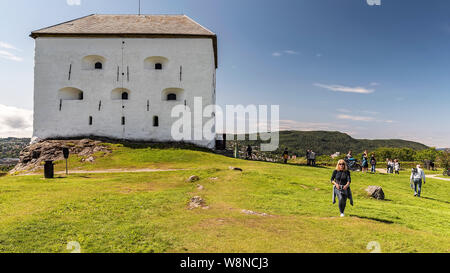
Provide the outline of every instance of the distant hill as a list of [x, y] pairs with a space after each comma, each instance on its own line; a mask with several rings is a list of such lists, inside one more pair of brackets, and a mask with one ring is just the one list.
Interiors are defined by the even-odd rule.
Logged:
[[[360, 153], [365, 150], [374, 150], [381, 147], [394, 148], [411, 148], [415, 150], [421, 150], [429, 148], [425, 145], [420, 143], [398, 139], [384, 140], [355, 139], [345, 133], [325, 131], [282, 131], [280, 134], [280, 142], [279, 149], [274, 153], [281, 153], [286, 147], [290, 151], [299, 155], [303, 155], [306, 154], [306, 150], [311, 149], [320, 155], [331, 155], [337, 152], [346, 153], [350, 150], [354, 150], [355, 154]], [[239, 146], [255, 145], [259, 145], [262, 141], [240, 141]]]
[[31, 139], [29, 138], [0, 138], [0, 159], [9, 158], [18, 158], [21, 150], [27, 146], [30, 143]]

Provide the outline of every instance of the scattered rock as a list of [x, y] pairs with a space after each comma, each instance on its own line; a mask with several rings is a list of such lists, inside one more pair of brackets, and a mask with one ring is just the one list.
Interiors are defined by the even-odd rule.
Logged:
[[83, 162], [93, 163], [95, 160], [95, 159], [92, 155], [91, 157], [89, 157], [86, 159], [82, 159], [82, 163]]
[[19, 158], [20, 161], [10, 173], [24, 172], [34, 172], [43, 168], [41, 163], [47, 161], [55, 161], [64, 160], [64, 158], [62, 150], [64, 147], [69, 148], [71, 156], [75, 156], [76, 155], [85, 157], [87, 162], [92, 162], [96, 159], [92, 155], [98, 152], [110, 153], [111, 151], [108, 147], [104, 146], [101, 141], [97, 141], [89, 139], [77, 140], [45, 140], [33, 139], [32, 143], [21, 151]]
[[210, 178], [210, 180], [215, 181], [219, 179], [218, 177], [214, 177]]
[[205, 201], [200, 197], [198, 196], [196, 196], [192, 198], [191, 199], [189, 204], [189, 208], [190, 210], [198, 208], [207, 209], [209, 209], [209, 207], [207, 206]]
[[199, 181], [200, 179], [198, 176], [194, 175], [192, 176], [186, 181], [191, 183]]
[[253, 215], [265, 217], [271, 216], [265, 213], [260, 213], [248, 210], [242, 210], [241, 212], [248, 215]]
[[385, 195], [381, 187], [375, 186], [369, 186], [366, 190], [366, 191], [370, 197], [374, 198], [378, 200], [383, 200], [385, 199]]
[[230, 170], [238, 171], [243, 172], [243, 169], [234, 167], [229, 167]]
[[201, 185], [197, 185], [197, 189], [200, 191], [203, 191], [204, 189], [205, 188]]

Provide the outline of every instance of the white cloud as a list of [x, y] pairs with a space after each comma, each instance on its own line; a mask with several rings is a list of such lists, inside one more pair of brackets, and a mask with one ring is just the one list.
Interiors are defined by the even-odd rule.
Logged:
[[283, 55], [279, 52], [275, 52], [271, 54], [273, 55], [271, 56], [278, 57], [282, 56]]
[[374, 121], [374, 118], [372, 117], [360, 116], [352, 115], [340, 114], [336, 117], [339, 119], [349, 120], [356, 121], [363, 121], [365, 122]]
[[0, 48], [9, 49], [20, 51], [19, 49], [12, 45], [8, 43], [0, 41]]
[[0, 59], [4, 59], [13, 61], [17, 61], [19, 62], [23, 61], [23, 58], [19, 57], [14, 54], [4, 50], [0, 50]]
[[67, 4], [67, 5], [72, 6], [80, 6], [81, 4], [81, 0], [66, 0]]
[[282, 54], [293, 55], [298, 55], [299, 53], [299, 52], [292, 50], [285, 50], [283, 51], [277, 51], [272, 53], [273, 58], [274, 57], [279, 57], [284, 55]]
[[369, 94], [375, 92], [375, 89], [369, 89], [362, 87], [350, 87], [338, 85], [328, 85], [317, 83], [315, 83], [314, 86], [326, 89], [337, 92], [355, 93], [364, 94]]
[[373, 86], [378, 86], [381, 84], [376, 82], [371, 82], [370, 85]]
[[10, 106], [0, 104], [0, 137], [31, 137], [33, 128], [33, 112], [30, 110], [22, 109]]
[[291, 55], [298, 55], [299, 53], [299, 52], [291, 50], [285, 50], [284, 53]]

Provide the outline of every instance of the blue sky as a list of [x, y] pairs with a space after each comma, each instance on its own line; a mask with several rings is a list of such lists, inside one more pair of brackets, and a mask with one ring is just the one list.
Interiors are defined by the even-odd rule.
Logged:
[[[348, 133], [357, 138], [399, 138], [417, 141], [436, 147], [450, 147], [450, 16], [450, 0], [381, 0], [381, 6], [369, 6], [365, 0], [292, 0], [262, 1], [252, 0], [142, 0], [142, 14], [186, 14], [216, 33], [219, 38], [219, 66], [217, 80], [218, 104], [279, 104], [282, 129], [315, 130], [336, 130]], [[138, 1], [100, 0], [0, 0], [0, 115], [0, 137], [11, 135], [30, 135], [33, 92], [33, 74], [34, 42], [28, 35], [33, 30], [94, 13], [137, 13]]]

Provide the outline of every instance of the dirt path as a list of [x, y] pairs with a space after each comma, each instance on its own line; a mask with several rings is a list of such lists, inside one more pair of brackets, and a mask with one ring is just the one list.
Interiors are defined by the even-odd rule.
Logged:
[[429, 178], [441, 180], [446, 181], [450, 181], [450, 178], [446, 178], [438, 177], [438, 175], [428, 175], [427, 178]]
[[[73, 170], [69, 171], [69, 174], [95, 174], [114, 173], [143, 173], [164, 172], [169, 172], [184, 171], [188, 169], [137, 169], [133, 170], [119, 169], [108, 169], [106, 170], [95, 170], [91, 171], [83, 170]], [[33, 173], [21, 174], [17, 176], [21, 176], [36, 175], [43, 174], [43, 169], [42, 172], [37, 173]], [[57, 171], [59, 172], [55, 172], [55, 174], [60, 175], [64, 175], [67, 173], [64, 171]]]

